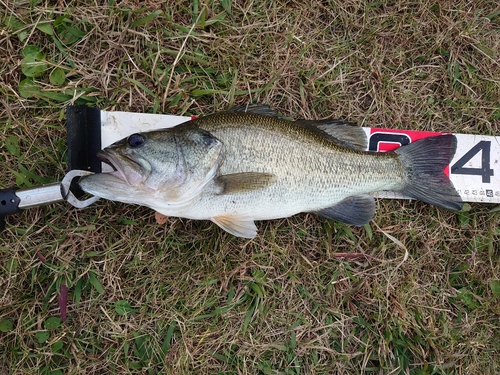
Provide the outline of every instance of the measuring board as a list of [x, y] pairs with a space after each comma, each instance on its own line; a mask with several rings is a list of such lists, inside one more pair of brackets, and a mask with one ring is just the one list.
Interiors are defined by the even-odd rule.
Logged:
[[[457, 138], [457, 149], [453, 159], [445, 171], [449, 176], [462, 200], [466, 202], [500, 203], [500, 136], [491, 136], [460, 134], [453, 133]], [[101, 111], [101, 144], [103, 148], [131, 134], [172, 127], [193, 119], [190, 117], [182, 116], [137, 113], [125, 112], [113, 112]], [[382, 152], [388, 151], [426, 137], [441, 135], [446, 133], [403, 130], [368, 128], [364, 128], [368, 138], [368, 150]], [[406, 198], [400, 194], [391, 192], [379, 192], [376, 196], [387, 198]], [[109, 172], [111, 167], [103, 163], [103, 172]], [[430, 160], [433, 155], [429, 155]]]

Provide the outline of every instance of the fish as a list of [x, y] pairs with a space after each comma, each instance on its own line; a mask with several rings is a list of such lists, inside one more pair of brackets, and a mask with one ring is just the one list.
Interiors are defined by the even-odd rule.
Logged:
[[397, 191], [407, 196], [445, 209], [458, 210], [462, 207], [462, 200], [444, 171], [455, 154], [457, 141], [455, 135], [447, 134], [422, 139], [386, 153], [366, 151], [367, 137], [362, 128], [342, 119], [310, 120], [290, 120], [283, 118], [267, 106], [252, 104], [237, 106], [229, 110], [200, 117], [171, 128], [133, 134], [107, 147], [98, 153], [99, 158], [113, 167], [113, 172], [90, 175], [81, 179], [79, 185], [86, 192], [106, 199], [150, 207], [163, 215], [201, 220], [210, 220], [226, 231], [238, 237], [253, 238], [257, 235], [256, 221], [289, 217], [302, 212], [312, 213], [351, 225], [362, 226], [370, 222], [375, 214], [376, 203], [372, 193], [383, 191]]

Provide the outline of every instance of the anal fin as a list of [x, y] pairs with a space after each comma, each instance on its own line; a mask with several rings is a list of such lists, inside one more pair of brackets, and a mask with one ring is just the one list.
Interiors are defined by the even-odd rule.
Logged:
[[368, 195], [361, 195], [357, 196], [348, 197], [333, 206], [313, 212], [321, 216], [348, 224], [359, 226], [367, 224], [373, 217], [375, 213], [375, 201], [373, 197]]
[[254, 238], [257, 233], [257, 229], [254, 222], [252, 218], [247, 216], [241, 215], [219, 215], [221, 216], [212, 217], [211, 221], [218, 225], [221, 228], [237, 237], [250, 238]]

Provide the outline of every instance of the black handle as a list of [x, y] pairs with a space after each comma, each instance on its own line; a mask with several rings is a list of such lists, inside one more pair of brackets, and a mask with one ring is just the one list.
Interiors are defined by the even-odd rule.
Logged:
[[11, 188], [7, 189], [0, 189], [0, 233], [5, 227], [5, 216], [17, 213], [22, 209], [19, 208], [20, 198], [15, 194], [16, 188]]

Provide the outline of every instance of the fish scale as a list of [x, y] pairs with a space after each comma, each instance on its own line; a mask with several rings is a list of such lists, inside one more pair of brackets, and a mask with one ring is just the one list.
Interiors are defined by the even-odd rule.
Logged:
[[[222, 116], [207, 116], [194, 121], [201, 128], [207, 130], [219, 139], [223, 140], [225, 147], [225, 159], [220, 168], [220, 174], [226, 174], [255, 171], [277, 174], [282, 178], [272, 186], [277, 194], [300, 194], [296, 199], [304, 200], [304, 187], [308, 188], [311, 206], [306, 210], [314, 210], [326, 204], [333, 204], [350, 195], [379, 190], [399, 189], [403, 183], [406, 173], [395, 155], [390, 153], [377, 153], [357, 151], [339, 147], [306, 128], [294, 126], [293, 122], [255, 114], [245, 115], [229, 113]], [[259, 194], [265, 195], [267, 191], [261, 190]], [[281, 189], [277, 188], [281, 181]], [[263, 201], [262, 206], [268, 204]], [[307, 209], [303, 207], [301, 212]]]

